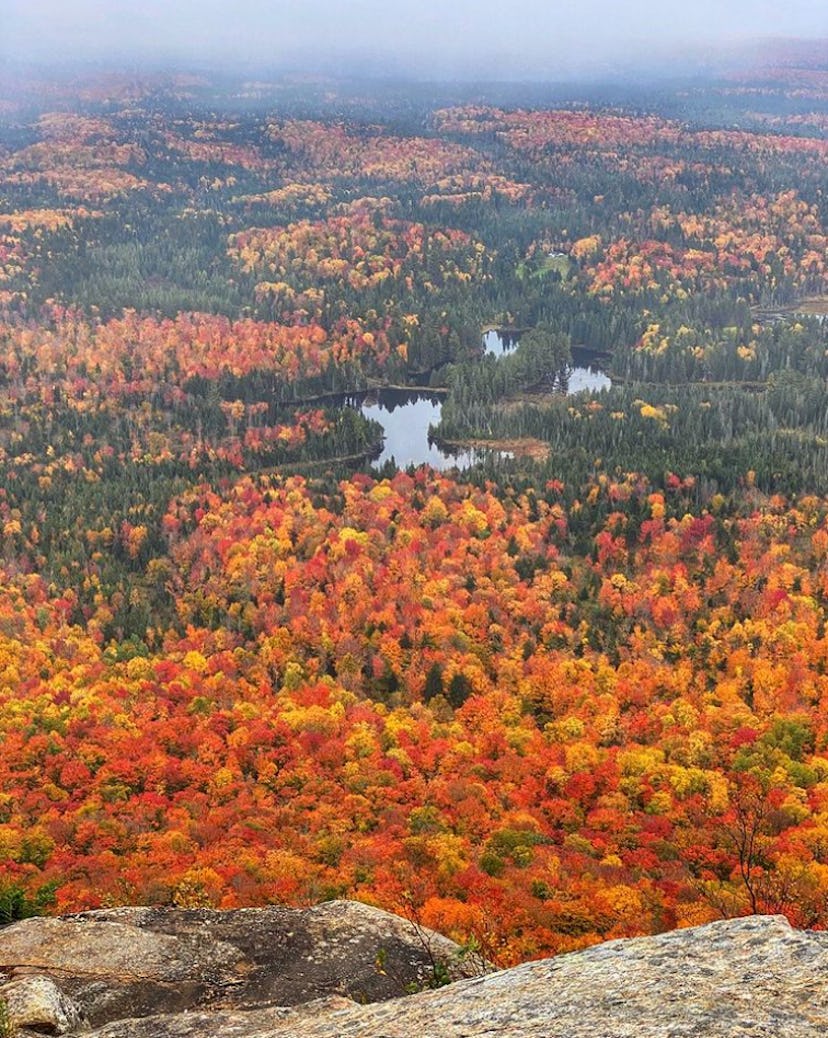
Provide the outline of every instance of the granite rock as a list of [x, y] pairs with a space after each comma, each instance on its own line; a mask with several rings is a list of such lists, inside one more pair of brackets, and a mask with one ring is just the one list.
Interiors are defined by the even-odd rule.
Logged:
[[384, 911], [356, 902], [334, 901], [304, 910], [275, 907], [222, 912], [208, 909], [120, 908], [55, 919], [38, 918], [21, 921], [0, 931], [0, 970], [11, 978], [42, 975], [53, 979], [79, 1006], [94, 1027], [120, 1019], [191, 1011], [248, 1010], [273, 1006], [286, 1007], [336, 995], [364, 1003], [399, 997], [408, 989], [428, 985], [438, 960], [455, 978], [479, 973], [482, 963], [463, 956], [457, 945], [444, 937]]
[[[41, 920], [42, 927], [15, 925], [0, 933], [0, 968], [19, 976], [20, 970], [52, 975], [92, 1021], [91, 1038], [496, 1038], [818, 1038], [828, 1034], [828, 934], [793, 930], [782, 917], [747, 917], [650, 937], [610, 942], [579, 952], [496, 972], [463, 957], [451, 942], [362, 904], [335, 902], [302, 912], [279, 908], [221, 913], [205, 910], [118, 909], [61, 920]], [[407, 984], [427, 984], [435, 957], [451, 962], [457, 971], [478, 974], [437, 989], [400, 997]], [[138, 984], [178, 993], [180, 1004], [124, 996]], [[128, 948], [146, 950], [145, 958], [130, 965]], [[89, 986], [96, 983], [110, 993], [108, 1002]], [[45, 940], [41, 948], [32, 941], [38, 931]], [[107, 926], [118, 939], [104, 937]], [[380, 948], [383, 970], [376, 968]]]
[[823, 1038], [828, 1032], [828, 934], [794, 931], [783, 918], [751, 917], [645, 938], [611, 942], [580, 952], [536, 962], [395, 1001], [367, 1006], [331, 1007], [330, 1011], [307, 1016], [295, 1011], [272, 1020], [250, 1018], [248, 1030], [223, 1030], [219, 1020], [207, 1031], [186, 1027], [186, 1021], [154, 1019], [152, 1033], [123, 1021], [119, 1030], [97, 1032], [93, 1038], [180, 1038], [282, 1038], [560, 1038]]
[[29, 1029], [39, 1034], [60, 1035], [77, 1032], [83, 1028], [84, 1020], [75, 1003], [65, 995], [54, 981], [44, 976], [32, 976], [10, 981], [0, 986], [0, 995], [6, 1006], [9, 1021], [16, 1029]]

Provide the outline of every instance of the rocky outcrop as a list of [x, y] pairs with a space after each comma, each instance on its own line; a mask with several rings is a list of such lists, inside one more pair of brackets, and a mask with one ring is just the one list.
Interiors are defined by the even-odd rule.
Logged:
[[[9, 981], [35, 977], [48, 978], [93, 1027], [124, 1018], [197, 1011], [214, 1012], [272, 1006], [287, 1007], [333, 996], [366, 1003], [397, 997], [410, 988], [427, 985], [439, 961], [457, 978], [479, 972], [480, 964], [466, 959], [449, 939], [390, 914], [357, 902], [330, 902], [304, 911], [277, 907], [224, 912], [202, 909], [119, 908], [54, 919], [33, 917], [0, 930], [0, 970]], [[8, 999], [12, 1016], [22, 1025], [23, 1019]]]
[[[377, 970], [376, 945], [388, 948], [383, 962], [419, 972], [424, 941], [435, 944], [424, 956], [429, 965], [436, 948], [457, 966], [459, 949], [433, 934], [412, 932], [410, 924], [357, 904], [334, 903], [304, 912], [270, 909], [228, 913], [128, 909], [46, 922], [47, 946], [36, 953], [35, 965], [9, 965], [23, 951], [32, 952], [32, 925], [17, 924], [0, 934], [0, 957], [6, 970], [45, 969], [66, 992], [74, 981], [76, 1008], [94, 1020], [88, 1038], [485, 1038], [816, 1038], [828, 1034], [828, 934], [794, 931], [782, 917], [749, 917], [647, 938], [612, 942], [583, 951], [459, 981], [445, 987], [387, 1001], [358, 1005], [352, 998], [388, 998], [390, 978]], [[190, 988], [190, 1003], [183, 1012], [166, 1008], [95, 1024], [101, 1005], [82, 988], [94, 978], [102, 984], [164, 983], [160, 961], [170, 952], [170, 987]], [[109, 963], [100, 943], [84, 956], [82, 943], [73, 949], [56, 935], [65, 923], [76, 939], [98, 941], [102, 926], [133, 930], [149, 954], [130, 968], [123, 945]], [[217, 960], [209, 962], [209, 943], [217, 948]], [[85, 960], [87, 970], [81, 975], [71, 973]], [[480, 962], [460, 968], [479, 970]]]

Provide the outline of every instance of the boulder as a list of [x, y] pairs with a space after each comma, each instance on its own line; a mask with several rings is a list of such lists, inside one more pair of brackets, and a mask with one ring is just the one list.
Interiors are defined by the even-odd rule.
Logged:
[[288, 1006], [332, 995], [341, 995], [365, 1004], [396, 997], [411, 989], [430, 985], [438, 962], [452, 980], [477, 975], [486, 968], [479, 956], [466, 956], [456, 943], [435, 932], [377, 908], [356, 901], [331, 901], [303, 910], [280, 907], [226, 911], [203, 909], [181, 910], [145, 908], [125, 908], [87, 913], [79, 918], [133, 927], [150, 935], [188, 941], [199, 939], [207, 949], [214, 943], [231, 945], [243, 955], [245, 970], [228, 994], [234, 1005], [267, 1003]]
[[0, 932], [0, 969], [34, 969], [77, 977], [101, 978], [130, 982], [138, 980], [172, 982], [200, 979], [208, 974], [215, 981], [231, 973], [243, 958], [238, 949], [229, 944], [203, 939], [203, 935], [194, 932], [185, 936], [172, 936], [113, 921], [96, 920], [92, 915], [77, 917], [55, 918], [29, 918], [13, 924]]
[[162, 934], [117, 922], [99, 921], [89, 917], [30, 918], [11, 925], [0, 932], [0, 969], [13, 978], [43, 974], [55, 980], [80, 1006], [92, 1024], [127, 1016], [182, 1010], [220, 990], [242, 983], [248, 966], [241, 951], [232, 945], [196, 934], [177, 936]]
[[40, 1034], [62, 1035], [82, 1029], [84, 1022], [77, 1005], [64, 994], [54, 981], [45, 976], [32, 976], [13, 980], [0, 986], [0, 998], [5, 1004], [9, 1021], [16, 1028], [30, 1029]]
[[38, 918], [21, 921], [0, 931], [0, 969], [12, 977], [43, 975], [53, 978], [78, 1003], [87, 1019], [96, 1026], [119, 1019], [203, 1009], [244, 1010], [273, 1005], [284, 1007], [337, 995], [364, 1003], [393, 998], [431, 982], [437, 963], [455, 977], [472, 975], [482, 968], [480, 963], [463, 956], [457, 945], [438, 934], [361, 903], [339, 901], [304, 910], [275, 907], [222, 912], [208, 909], [123, 908], [96, 911], [58, 919]]

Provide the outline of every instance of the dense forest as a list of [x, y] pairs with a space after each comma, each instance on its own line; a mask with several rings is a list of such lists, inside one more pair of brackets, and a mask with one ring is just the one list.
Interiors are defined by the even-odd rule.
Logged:
[[[828, 926], [828, 54], [812, 53], [809, 68], [780, 66], [710, 84], [663, 84], [660, 90], [416, 87], [306, 80], [256, 83], [198, 76], [91, 76], [0, 84], [0, 917], [133, 903], [228, 907], [354, 897], [397, 911], [478, 947], [500, 964], [625, 936], [752, 912], [784, 912], [796, 926]], [[440, 402], [430, 439], [467, 459], [453, 469], [377, 464], [384, 432], [361, 403], [386, 387], [408, 388]], [[575, 356], [585, 356], [607, 376], [603, 390], [571, 390]], [[507, 344], [500, 357], [483, 348], [490, 328]]]

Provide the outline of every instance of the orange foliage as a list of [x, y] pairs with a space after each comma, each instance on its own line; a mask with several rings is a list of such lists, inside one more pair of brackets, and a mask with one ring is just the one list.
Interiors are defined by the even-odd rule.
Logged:
[[[502, 962], [751, 908], [787, 912], [796, 923], [825, 924], [824, 809], [828, 787], [828, 645], [820, 616], [828, 505], [813, 498], [800, 507], [775, 500], [738, 519], [672, 508], [671, 498], [638, 481], [603, 487], [590, 508], [625, 499], [626, 514], [607, 510], [593, 560], [570, 552], [568, 517], [551, 487], [547, 499], [498, 495], [424, 472], [381, 482], [358, 476], [324, 498], [299, 478], [244, 480], [222, 494], [203, 488], [178, 498], [164, 523], [171, 549], [170, 577], [185, 635], [168, 632], [159, 652], [122, 652], [67, 622], [72, 601], [52, 598], [38, 577], [6, 578], [0, 604], [0, 704], [3, 874], [34, 889], [54, 880], [60, 909], [134, 901], [231, 906], [345, 894], [410, 911], [462, 938], [473, 935]], [[743, 861], [738, 835], [744, 825], [755, 826], [759, 853]], [[138, 551], [146, 530], [136, 523], [118, 534], [128, 551]], [[632, 508], [650, 517], [631, 527]]]

